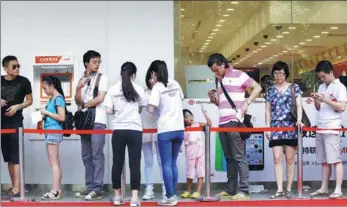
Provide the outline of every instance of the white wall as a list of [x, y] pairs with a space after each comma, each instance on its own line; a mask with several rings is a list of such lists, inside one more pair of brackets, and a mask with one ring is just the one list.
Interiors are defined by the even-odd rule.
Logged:
[[[88, 49], [93, 49], [101, 53], [102, 59], [101, 71], [109, 76], [110, 84], [114, 84], [119, 78], [121, 64], [126, 61], [133, 61], [138, 69], [137, 82], [143, 85], [146, 72], [151, 62], [156, 59], [166, 60], [169, 70], [169, 74], [173, 79], [174, 71], [174, 39], [173, 2], [152, 2], [148, 1], [130, 2], [41, 2], [1, 2], [1, 57], [12, 54], [17, 56], [22, 66], [21, 74], [33, 80], [33, 57], [39, 55], [75, 55], [75, 77], [79, 77], [84, 70], [82, 62], [82, 56]], [[51, 184], [51, 172], [48, 166], [44, 141], [32, 141], [26, 135], [25, 140], [25, 175], [26, 183], [35, 184]], [[61, 143], [61, 159], [63, 171], [63, 184], [84, 184], [84, 171], [80, 154], [80, 140], [68, 140]], [[108, 141], [105, 150], [106, 161], [105, 178], [105, 183], [110, 183], [111, 173], [111, 164], [112, 152]], [[7, 167], [1, 156], [1, 183], [9, 183], [10, 179], [7, 172]], [[27, 128], [29, 124], [28, 116], [34, 109], [34, 105], [24, 111], [25, 117], [24, 124]], [[155, 181], [159, 183], [159, 176], [155, 176]], [[75, 78], [74, 88], [77, 82]], [[159, 172], [156, 168], [153, 172]]]

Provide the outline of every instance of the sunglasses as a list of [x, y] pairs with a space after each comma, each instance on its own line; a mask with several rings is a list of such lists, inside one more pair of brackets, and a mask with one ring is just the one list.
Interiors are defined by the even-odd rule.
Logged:
[[20, 69], [21, 65], [19, 64], [13, 64], [12, 66], [12, 70]]

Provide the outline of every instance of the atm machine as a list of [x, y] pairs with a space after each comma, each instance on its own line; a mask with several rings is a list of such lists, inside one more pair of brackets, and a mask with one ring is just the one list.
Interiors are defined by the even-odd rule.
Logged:
[[[34, 60], [33, 71], [33, 98], [34, 110], [36, 111], [40, 109], [45, 107], [49, 99], [49, 98], [44, 92], [42, 88], [42, 81], [44, 76], [53, 76], [58, 77], [61, 81], [62, 87], [63, 89], [68, 110], [70, 111], [74, 104], [72, 106], [73, 100], [73, 94], [74, 86], [73, 88], [74, 72], [74, 57], [71, 55], [61, 55], [59, 56], [35, 56]], [[36, 128], [38, 124], [32, 123], [30, 128]], [[35, 140], [37, 137], [35, 135]]]

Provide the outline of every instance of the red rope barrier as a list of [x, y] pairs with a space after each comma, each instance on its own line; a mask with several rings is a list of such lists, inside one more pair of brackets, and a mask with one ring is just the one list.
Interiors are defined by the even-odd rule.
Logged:
[[[260, 132], [273, 131], [271, 132], [278, 131], [296, 131], [296, 127], [260, 127], [248, 128], [228, 127], [211, 127], [211, 132]], [[29, 134], [43, 134], [47, 133], [56, 134], [112, 134], [113, 131], [108, 129], [106, 130], [53, 130], [31, 129], [24, 129], [24, 133]], [[343, 131], [347, 131], [347, 128], [327, 129], [318, 128], [314, 127], [303, 127], [302, 131], [319, 131], [326, 130]], [[1, 129], [1, 134], [7, 134], [16, 133], [18, 129]], [[186, 128], [185, 131], [203, 131], [203, 127], [192, 127], [190, 128]], [[153, 128], [149, 129], [143, 129], [143, 133], [157, 133], [157, 129]]]
[[1, 134], [10, 134], [15, 133], [18, 131], [15, 129], [2, 129], [0, 130]]

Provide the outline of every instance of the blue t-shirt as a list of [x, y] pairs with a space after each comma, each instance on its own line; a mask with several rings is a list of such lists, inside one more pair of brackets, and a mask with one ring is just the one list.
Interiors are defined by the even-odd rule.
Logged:
[[[57, 107], [59, 106], [65, 109], [66, 104], [64, 99], [62, 96], [58, 96], [54, 99], [50, 98], [46, 106], [46, 110], [47, 110], [52, 113], [57, 114]], [[46, 117], [44, 120], [44, 128], [47, 129], [47, 128], [52, 129], [62, 129], [62, 123], [48, 116], [46, 116]]]

